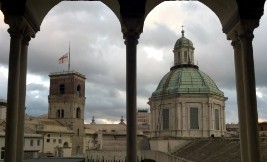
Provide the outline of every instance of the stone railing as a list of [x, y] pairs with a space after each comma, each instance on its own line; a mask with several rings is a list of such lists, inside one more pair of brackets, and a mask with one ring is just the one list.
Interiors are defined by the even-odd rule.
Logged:
[[[106, 162], [110, 161], [115, 162], [125, 162], [126, 157], [126, 153], [125, 151], [121, 151], [103, 150], [98, 150], [100, 151], [94, 150], [89, 150], [87, 151], [86, 152], [86, 162], [98, 162], [96, 161]], [[143, 161], [141, 160], [149, 159], [153, 160], [156, 162], [193, 162], [182, 158], [181, 158], [165, 153], [159, 151], [149, 150], [139, 150], [137, 154], [138, 158], [137, 158], [139, 162]]]

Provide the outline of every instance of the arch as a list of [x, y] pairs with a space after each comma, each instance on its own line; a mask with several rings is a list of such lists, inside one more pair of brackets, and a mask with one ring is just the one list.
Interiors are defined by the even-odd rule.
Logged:
[[76, 118], [81, 118], [81, 109], [78, 107], [76, 110]]
[[76, 89], [76, 95], [79, 96], [81, 95], [81, 86], [79, 84]]
[[64, 148], [70, 147], [69, 146], [68, 142], [64, 142], [63, 145]]
[[64, 95], [65, 93], [65, 85], [64, 84], [60, 84], [59, 89], [59, 93], [60, 95]]

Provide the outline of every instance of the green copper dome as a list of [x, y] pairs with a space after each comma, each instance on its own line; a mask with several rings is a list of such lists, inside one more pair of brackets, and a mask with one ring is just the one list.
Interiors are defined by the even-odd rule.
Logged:
[[214, 81], [206, 74], [199, 70], [195, 67], [181, 67], [177, 68], [174, 68], [163, 77], [158, 86], [155, 92], [152, 93], [152, 97], [157, 97], [168, 94], [189, 94], [187, 93], [196, 94], [213, 94], [221, 96], [224, 96], [224, 93], [218, 89], [218, 88]]
[[194, 48], [193, 45], [192, 41], [188, 39], [185, 37], [184, 36], [184, 30], [182, 30], [182, 37], [177, 40], [175, 44], [174, 49], [184, 47], [190, 47]]

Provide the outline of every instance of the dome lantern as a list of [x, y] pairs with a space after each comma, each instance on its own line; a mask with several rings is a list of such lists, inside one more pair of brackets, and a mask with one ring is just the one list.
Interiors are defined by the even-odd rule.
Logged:
[[184, 36], [185, 31], [182, 28], [181, 34], [182, 32], [182, 37], [177, 40], [175, 44], [173, 52], [174, 54], [174, 66], [180, 65], [194, 65], [194, 49], [192, 41], [188, 39]]

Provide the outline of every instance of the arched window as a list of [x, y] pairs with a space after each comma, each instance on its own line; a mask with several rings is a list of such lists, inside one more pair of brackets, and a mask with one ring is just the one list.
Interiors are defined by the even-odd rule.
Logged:
[[81, 109], [78, 107], [76, 110], [76, 118], [81, 118]]
[[187, 51], [184, 51], [184, 61], [187, 62]]
[[59, 88], [60, 95], [66, 94], [65, 93], [65, 88], [64, 84], [61, 84]]
[[63, 146], [64, 148], [69, 147], [68, 144], [68, 142], [64, 142]]
[[76, 91], [76, 93], [79, 97], [81, 94], [81, 87], [82, 86], [78, 85]]

